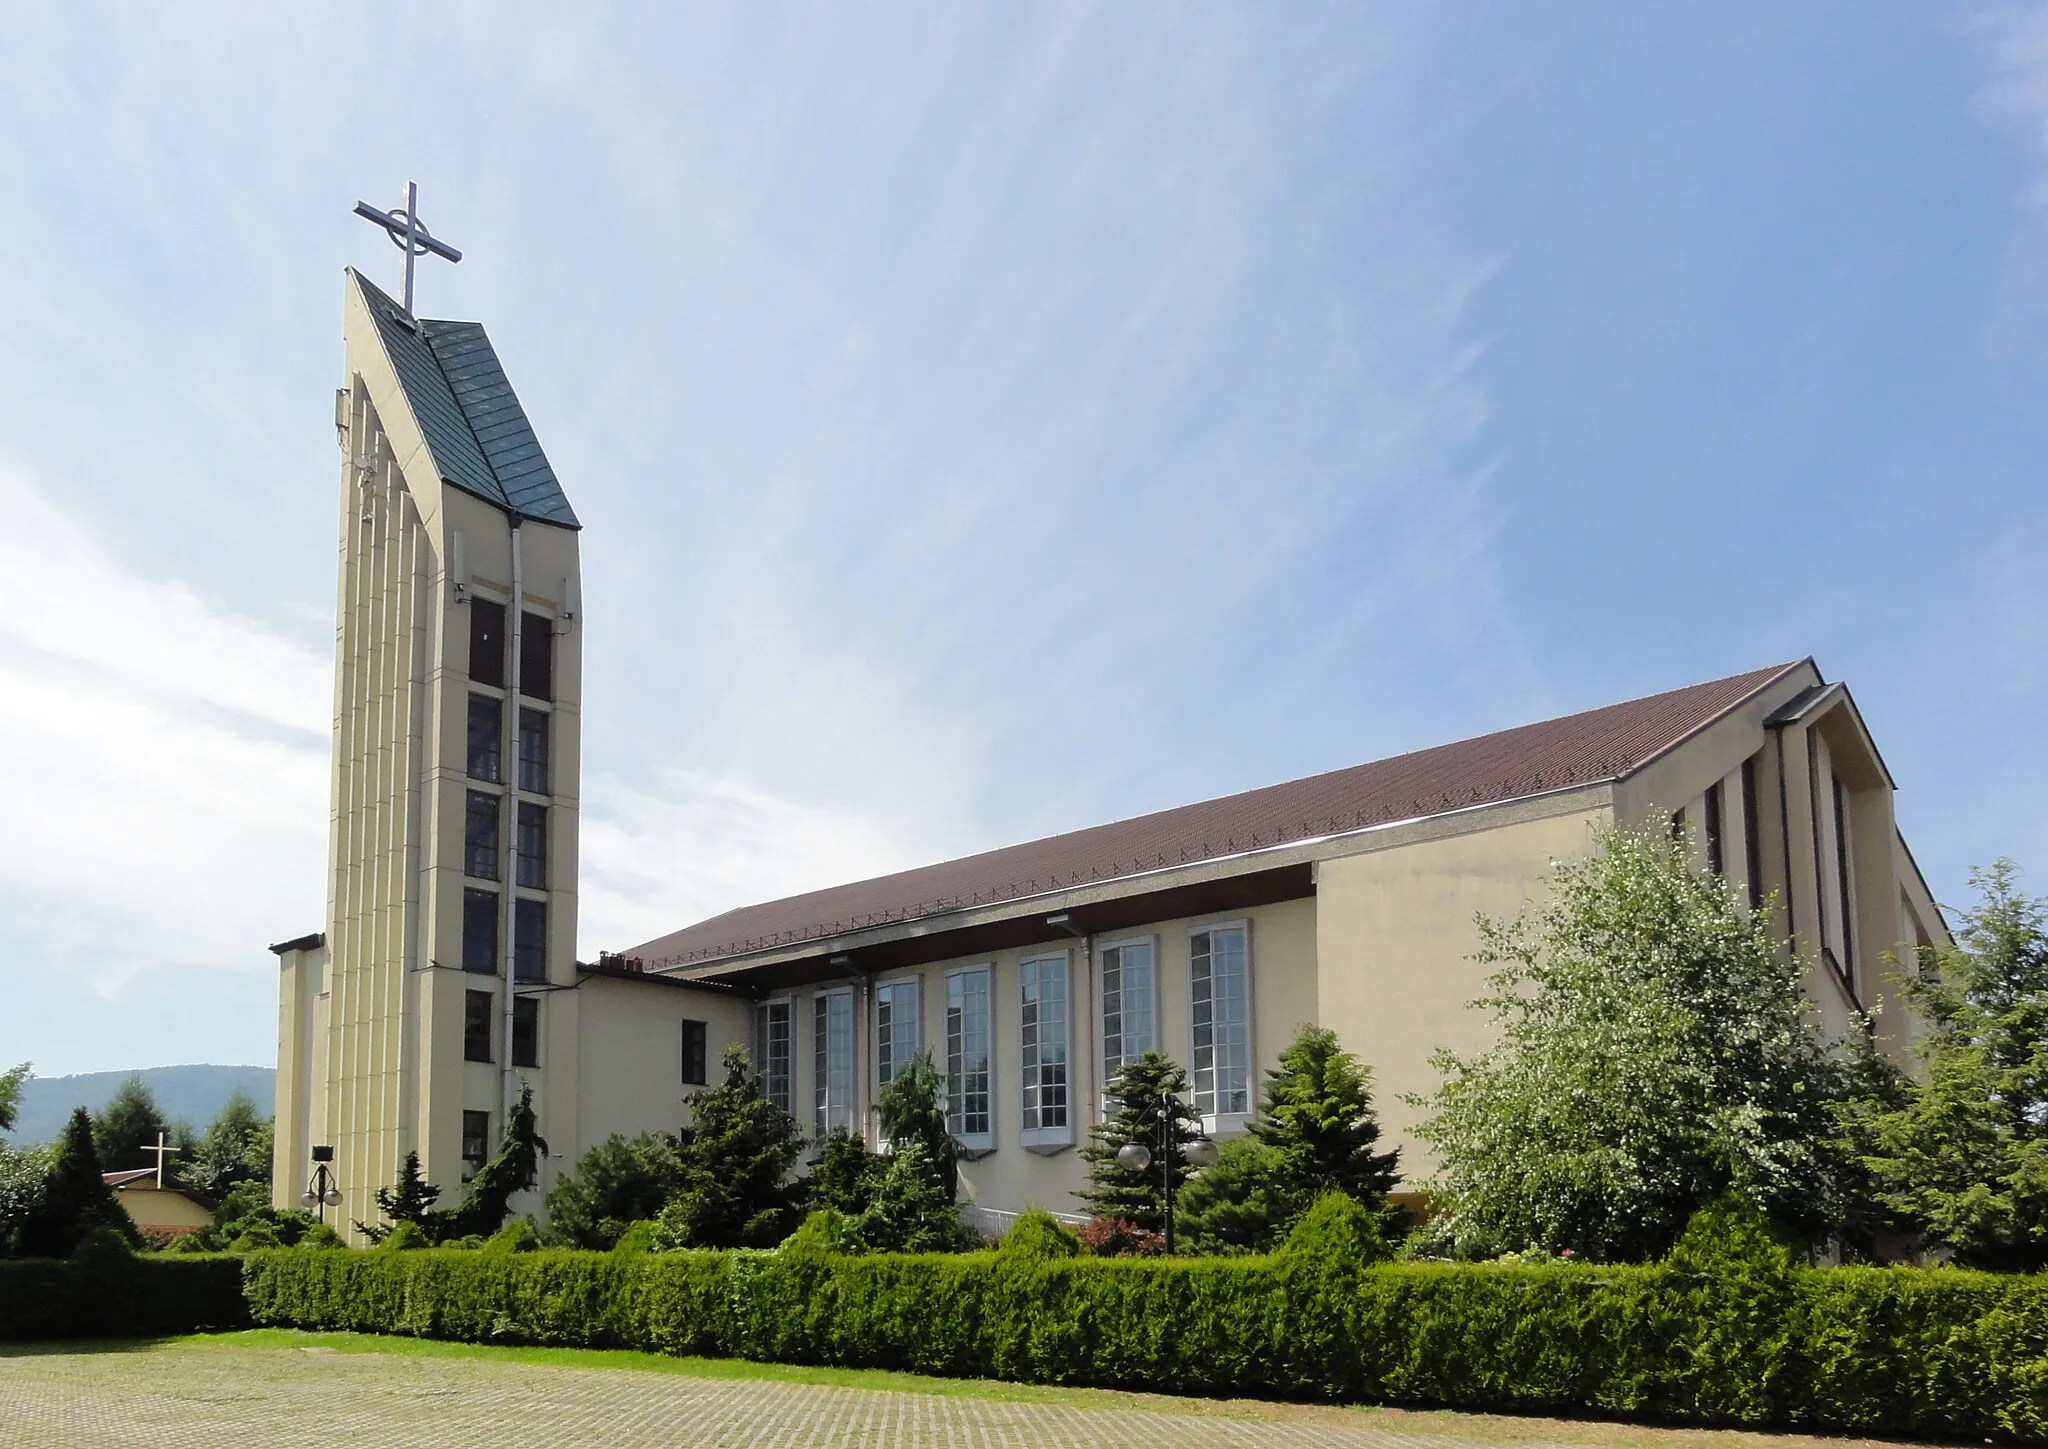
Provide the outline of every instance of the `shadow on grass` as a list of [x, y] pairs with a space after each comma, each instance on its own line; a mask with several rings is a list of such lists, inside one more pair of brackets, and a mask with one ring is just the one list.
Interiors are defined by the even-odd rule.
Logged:
[[132, 1338], [65, 1339], [29, 1341], [25, 1342], [0, 1340], [0, 1358], [28, 1357], [59, 1355], [138, 1353], [181, 1341], [178, 1336], [144, 1336]]

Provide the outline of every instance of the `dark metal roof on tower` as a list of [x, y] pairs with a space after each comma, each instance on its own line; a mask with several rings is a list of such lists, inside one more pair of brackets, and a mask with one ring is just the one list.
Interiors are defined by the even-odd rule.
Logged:
[[361, 292], [441, 480], [521, 518], [579, 530], [579, 523], [480, 322], [410, 318], [396, 302], [352, 268], [349, 275]]

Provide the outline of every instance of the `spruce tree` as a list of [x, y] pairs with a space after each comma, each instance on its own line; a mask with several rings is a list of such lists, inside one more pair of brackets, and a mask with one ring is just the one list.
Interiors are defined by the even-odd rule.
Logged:
[[549, 1149], [538, 1133], [530, 1086], [525, 1086], [507, 1122], [498, 1150], [469, 1182], [463, 1200], [453, 1209], [421, 1224], [437, 1242], [449, 1237], [492, 1236], [504, 1225], [512, 1193], [529, 1189], [537, 1182], [539, 1165]]
[[140, 1074], [132, 1074], [121, 1085], [106, 1107], [91, 1120], [94, 1146], [103, 1171], [117, 1171], [156, 1166], [155, 1154], [142, 1149], [157, 1147], [159, 1134], [169, 1135], [171, 1127]]
[[[1109, 1110], [1080, 1153], [1088, 1165], [1088, 1186], [1080, 1195], [1097, 1217], [1124, 1221], [1151, 1232], [1163, 1232], [1165, 1222], [1163, 1184], [1170, 1171], [1177, 1195], [1190, 1174], [1183, 1150], [1186, 1142], [1201, 1135], [1199, 1119], [1184, 1099], [1188, 1079], [1184, 1069], [1156, 1049], [1121, 1067], [1104, 1088]], [[1129, 1142], [1143, 1143], [1153, 1159], [1142, 1172], [1130, 1172], [1117, 1161], [1117, 1153]], [[1176, 1124], [1169, 1149], [1171, 1164], [1161, 1163], [1163, 1115], [1170, 1110]]]
[[735, 1044], [724, 1055], [724, 1081], [691, 1097], [693, 1123], [678, 1133], [679, 1190], [661, 1216], [657, 1238], [663, 1247], [770, 1247], [780, 1242], [793, 1229], [800, 1186], [787, 1180], [806, 1143], [796, 1119], [763, 1097], [743, 1050]]
[[929, 1050], [922, 1050], [882, 1088], [877, 1100], [878, 1122], [883, 1139], [898, 1149], [913, 1140], [921, 1145], [928, 1170], [933, 1173], [942, 1198], [950, 1204], [957, 1194], [957, 1143], [947, 1126], [944, 1079]]
[[43, 1186], [40, 1202], [33, 1208], [19, 1235], [21, 1251], [28, 1257], [64, 1258], [93, 1230], [106, 1228], [134, 1247], [140, 1241], [129, 1216], [105, 1181], [94, 1143], [93, 1122], [85, 1107], [73, 1111]]
[[401, 1167], [398, 1181], [394, 1186], [376, 1188], [374, 1195], [379, 1211], [389, 1225], [367, 1224], [358, 1220], [354, 1226], [374, 1243], [380, 1243], [398, 1223], [409, 1222], [423, 1228], [439, 1216], [433, 1206], [440, 1196], [440, 1187], [425, 1180], [417, 1151], [408, 1151]]

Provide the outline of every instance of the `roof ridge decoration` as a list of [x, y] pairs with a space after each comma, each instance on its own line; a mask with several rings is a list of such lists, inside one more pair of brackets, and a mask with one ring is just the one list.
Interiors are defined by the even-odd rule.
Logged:
[[1336, 770], [721, 913], [622, 953], [658, 970], [694, 965], [968, 909], [1028, 900], [1058, 891], [1515, 801], [1625, 779], [1799, 668], [1812, 668], [1811, 660], [1800, 660]]
[[573, 529], [581, 527], [480, 322], [411, 318], [396, 301], [351, 267], [348, 274], [361, 291], [394, 374], [418, 422], [435, 470], [443, 482], [499, 507], [516, 518]]

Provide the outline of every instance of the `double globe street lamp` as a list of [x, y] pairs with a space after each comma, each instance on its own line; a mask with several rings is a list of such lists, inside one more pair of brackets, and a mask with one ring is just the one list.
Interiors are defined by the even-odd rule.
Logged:
[[[1198, 1132], [1183, 1137], [1178, 1126], [1178, 1100], [1172, 1092], [1162, 1093], [1160, 1107], [1160, 1142], [1157, 1156], [1162, 1176], [1164, 1244], [1166, 1254], [1174, 1253], [1174, 1160], [1176, 1143], [1180, 1146], [1182, 1160], [1198, 1171], [1214, 1164], [1218, 1155], [1215, 1143]], [[1155, 1161], [1154, 1152], [1143, 1141], [1131, 1140], [1119, 1149], [1115, 1159], [1120, 1167], [1134, 1174], [1143, 1174]]]
[[320, 1220], [324, 1225], [326, 1207], [340, 1205], [344, 1199], [329, 1165], [333, 1161], [334, 1151], [332, 1145], [315, 1145], [310, 1152], [315, 1166], [314, 1176], [300, 1200], [304, 1206], [317, 1208]]

